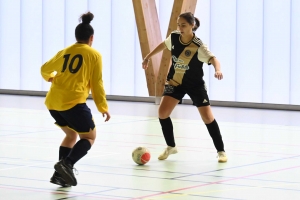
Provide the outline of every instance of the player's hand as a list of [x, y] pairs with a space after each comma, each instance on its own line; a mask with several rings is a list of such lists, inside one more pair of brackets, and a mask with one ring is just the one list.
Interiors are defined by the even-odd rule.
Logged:
[[106, 117], [105, 122], [109, 121], [110, 117], [110, 116], [109, 112], [105, 112], [101, 114], [104, 116], [102, 117]]
[[219, 80], [223, 79], [223, 75], [221, 71], [215, 71], [215, 76], [214, 74], [215, 78], [217, 78]]
[[48, 82], [53, 82], [53, 78], [49, 78]]
[[148, 64], [150, 60], [148, 59], [144, 59], [142, 63], [142, 67], [143, 69], [147, 69], [148, 68]]

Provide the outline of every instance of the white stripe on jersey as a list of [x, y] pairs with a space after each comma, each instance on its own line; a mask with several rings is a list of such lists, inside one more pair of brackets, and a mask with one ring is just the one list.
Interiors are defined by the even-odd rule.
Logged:
[[199, 39], [200, 38], [194, 37], [193, 42], [199, 45], [200, 46], [204, 45], [203, 44], [201, 40]]

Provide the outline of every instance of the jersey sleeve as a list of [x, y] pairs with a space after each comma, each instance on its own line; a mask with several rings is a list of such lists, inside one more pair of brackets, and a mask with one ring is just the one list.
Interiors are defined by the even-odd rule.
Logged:
[[202, 62], [209, 64], [211, 63], [208, 61], [212, 60], [210, 59], [215, 57], [214, 54], [211, 53], [207, 46], [208, 45], [202, 44], [198, 49], [198, 59]]
[[164, 42], [168, 50], [171, 51], [172, 42], [171, 41], [171, 36], [172, 32], [165, 40]]
[[45, 81], [47, 81], [51, 78], [53, 78], [62, 67], [63, 63], [59, 60], [61, 52], [58, 52], [55, 56], [44, 64], [42, 66], [40, 71], [42, 76]]
[[92, 95], [94, 101], [96, 105], [99, 112], [103, 113], [108, 111], [108, 107], [107, 103], [106, 96], [103, 83], [102, 76], [102, 59], [101, 54], [95, 64], [91, 77], [90, 83]]

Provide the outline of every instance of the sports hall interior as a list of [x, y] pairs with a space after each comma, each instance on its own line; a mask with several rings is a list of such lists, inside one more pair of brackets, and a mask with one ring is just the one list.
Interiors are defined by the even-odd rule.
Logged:
[[[124, 200], [211, 200], [215, 199], [234, 200], [300, 200], [300, 91], [300, 56], [300, 1], [296, 0], [100, 0], [0, 0], [0, 179], [0, 200], [87, 200], [91, 199]], [[63, 188], [49, 182], [54, 170], [53, 166], [57, 162], [59, 146], [64, 134], [56, 125], [44, 104], [45, 96], [51, 85], [43, 80], [39, 68], [58, 51], [76, 42], [74, 32], [81, 14], [88, 11], [96, 15], [91, 24], [95, 30], [93, 47], [101, 53], [103, 58], [103, 78], [111, 119], [106, 123], [91, 97], [86, 101], [92, 111], [97, 131], [96, 142], [86, 156], [76, 164], [78, 186]], [[214, 69], [211, 65], [203, 64], [204, 77], [214, 115], [219, 124], [228, 158], [227, 163], [218, 163], [216, 150], [197, 109], [187, 94], [171, 113], [178, 152], [163, 161], [156, 159], [166, 146], [158, 118], [158, 111], [164, 82], [168, 71], [160, 67], [169, 64], [166, 53], [156, 54], [146, 72], [142, 67], [143, 57], [176, 28], [176, 20], [179, 14], [188, 11], [193, 12], [195, 17], [200, 18], [200, 27], [195, 33], [219, 59], [224, 77], [222, 81], [214, 78]], [[151, 160], [144, 165], [137, 165], [132, 159], [132, 151], [139, 146], [146, 147], [151, 153]]]

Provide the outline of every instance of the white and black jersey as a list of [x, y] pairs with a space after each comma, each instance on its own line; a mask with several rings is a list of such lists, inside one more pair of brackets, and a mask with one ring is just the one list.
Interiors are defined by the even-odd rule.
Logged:
[[171, 51], [172, 59], [172, 65], [170, 68], [167, 78], [168, 83], [171, 85], [176, 86], [180, 85], [185, 86], [193, 86], [200, 85], [204, 84], [203, 75], [203, 68], [203, 63], [211, 64], [209, 62], [211, 58], [215, 57], [209, 50], [206, 45], [202, 43], [202, 42], [198, 37], [194, 35], [194, 38], [188, 43], [183, 43], [180, 39], [180, 31], [173, 31], [164, 41], [167, 48]]

